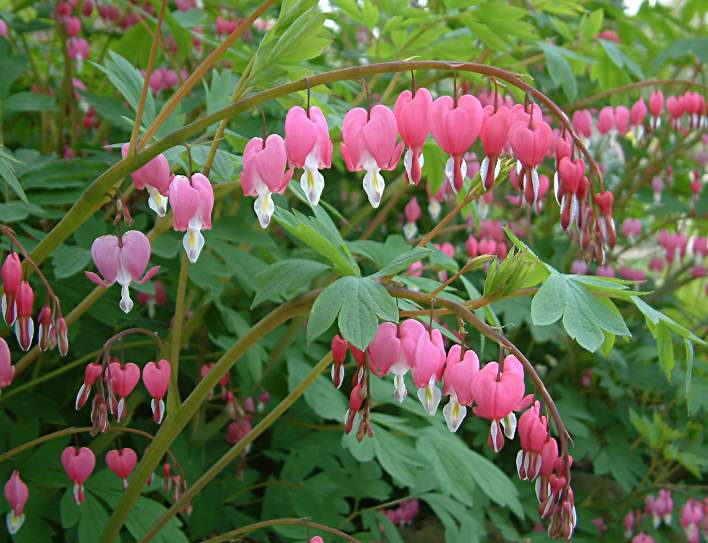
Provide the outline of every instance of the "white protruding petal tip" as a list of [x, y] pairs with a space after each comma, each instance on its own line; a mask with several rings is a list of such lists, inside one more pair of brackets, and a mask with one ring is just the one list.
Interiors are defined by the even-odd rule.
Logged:
[[467, 409], [457, 401], [451, 398], [450, 400], [443, 409], [443, 413], [448, 429], [453, 433], [458, 430], [466, 415]]
[[190, 262], [192, 263], [196, 263], [200, 255], [205, 243], [204, 237], [199, 229], [189, 228], [183, 238], [183, 246]]
[[431, 416], [434, 416], [441, 399], [441, 391], [433, 384], [428, 384], [426, 387], [418, 389], [418, 397], [427, 413]]
[[165, 216], [166, 214], [168, 202], [168, 197], [163, 195], [156, 189], [150, 186], [146, 186], [149, 194], [148, 204], [149, 208], [155, 212], [161, 218]]
[[312, 206], [317, 206], [324, 187], [324, 176], [315, 168], [308, 168], [307, 165], [300, 179], [300, 186]]
[[270, 191], [265, 190], [257, 197], [254, 203], [254, 210], [259, 220], [260, 225], [264, 230], [269, 226], [271, 218], [274, 212], [275, 208]]
[[366, 193], [370, 203], [374, 209], [379, 207], [385, 187], [385, 181], [379, 172], [379, 168], [373, 168], [375, 169], [368, 170], [363, 181], [363, 187]]
[[130, 297], [129, 290], [129, 283], [121, 286], [121, 299], [119, 303], [119, 307], [125, 312], [123, 313], [129, 313], [133, 307], [133, 302]]

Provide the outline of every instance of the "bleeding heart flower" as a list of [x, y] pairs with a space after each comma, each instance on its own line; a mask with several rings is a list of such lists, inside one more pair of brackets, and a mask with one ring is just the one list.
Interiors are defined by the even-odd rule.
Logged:
[[0, 338], [0, 389], [5, 388], [11, 384], [14, 377], [15, 369], [11, 362], [11, 353], [6, 341], [2, 338]]
[[430, 113], [429, 122], [434, 139], [443, 150], [450, 156], [445, 167], [445, 174], [455, 192], [461, 190], [466, 173], [466, 164], [463, 159], [464, 155], [476, 140], [481, 130], [483, 123], [483, 114], [481, 105], [475, 96], [464, 95], [455, 100], [449, 96], [441, 96], [434, 101]]
[[133, 390], [140, 379], [140, 369], [136, 364], [129, 362], [124, 365], [117, 361], [113, 361], [108, 365], [107, 378], [109, 388], [112, 394], [119, 397], [117, 404], [114, 398], [110, 406], [112, 413], [118, 422], [122, 421], [125, 416], [125, 399]]
[[614, 109], [610, 106], [605, 106], [600, 110], [596, 127], [600, 134], [605, 135], [609, 133], [614, 128], [615, 124], [614, 113]]
[[466, 350], [463, 355], [462, 348], [458, 345], [453, 345], [450, 349], [447, 356], [444, 374], [444, 386], [443, 393], [450, 396], [450, 400], [443, 410], [443, 414], [448, 427], [451, 432], [456, 432], [467, 414], [467, 406], [471, 406], [473, 401], [472, 382], [479, 369], [479, 360], [475, 352], [471, 350]]
[[652, 118], [651, 123], [653, 129], [657, 129], [660, 125], [660, 117], [663, 109], [664, 101], [664, 97], [662, 91], [656, 91], [651, 93], [649, 100], [649, 110]]
[[403, 151], [403, 142], [396, 144], [397, 136], [396, 118], [393, 113], [388, 107], [378, 104], [373, 107], [370, 112], [362, 108], [354, 108], [345, 115], [342, 127], [342, 143], [340, 149], [348, 170], [352, 172], [366, 171], [362, 185], [373, 208], [378, 208], [385, 188], [385, 182], [379, 170], [390, 170], [394, 169], [400, 158]]
[[404, 156], [404, 166], [407, 178], [412, 185], [417, 185], [421, 178], [421, 171], [424, 164], [424, 158], [422, 150], [430, 130], [429, 121], [429, 115], [433, 102], [430, 92], [425, 88], [420, 88], [412, 92], [408, 90], [403, 91], [397, 98], [394, 108], [394, 113], [399, 133], [405, 145], [408, 149]]
[[148, 362], [145, 366], [142, 373], [142, 380], [151, 397], [151, 409], [153, 414], [153, 418], [158, 425], [162, 422], [165, 412], [165, 404], [163, 399], [167, 392], [169, 385], [171, 368], [169, 363], [166, 359], [161, 359], [156, 363], [152, 361]]
[[74, 447], [66, 447], [62, 453], [61, 460], [66, 473], [74, 483], [74, 488], [73, 492], [75, 501], [77, 505], [81, 505], [84, 501], [84, 484], [91, 474], [95, 466], [95, 456], [91, 449], [84, 447], [78, 449]]
[[201, 230], [210, 230], [212, 226], [211, 216], [214, 204], [214, 197], [212, 185], [207, 177], [200, 173], [195, 173], [189, 178], [181, 175], [175, 176], [169, 188], [169, 201], [173, 211], [173, 227], [175, 231], [184, 231], [183, 246], [191, 263], [196, 263], [205, 243]]
[[292, 169], [286, 170], [287, 162], [287, 155], [285, 142], [282, 137], [276, 134], [271, 134], [264, 142], [262, 138], [252, 138], [246, 145], [243, 155], [243, 168], [240, 178], [244, 195], [257, 197], [254, 203], [254, 209], [262, 228], [267, 228], [275, 209], [271, 194], [276, 193], [282, 194], [287, 187], [293, 173]]
[[[165, 156], [161, 153], [133, 172], [131, 175], [135, 188], [139, 190], [147, 189], [149, 196], [148, 205], [158, 216], [164, 217], [166, 213], [168, 200], [167, 196], [172, 178], [169, 164]], [[122, 157], [126, 159], [130, 145], [126, 143], [121, 146]]]
[[628, 132], [629, 128], [630, 117], [630, 113], [629, 109], [625, 106], [617, 106], [614, 111], [614, 121], [615, 127], [619, 135], [624, 135]]
[[582, 137], [589, 139], [592, 134], [592, 117], [590, 111], [585, 109], [581, 110], [576, 110], [572, 116], [572, 123], [575, 130]]
[[439, 330], [434, 329], [430, 334], [426, 333], [419, 334], [413, 357], [413, 379], [418, 389], [418, 397], [428, 414], [434, 416], [441, 399], [441, 392], [435, 384], [436, 380], [441, 382], [446, 360], [446, 356], [443, 339]]
[[403, 229], [404, 235], [407, 240], [410, 240], [414, 238], [418, 231], [416, 221], [421, 217], [421, 209], [418, 203], [417, 198], [413, 197], [405, 206], [404, 211], [406, 222]]
[[521, 448], [517, 455], [516, 462], [518, 475], [521, 480], [535, 480], [540, 472], [542, 464], [542, 451], [549, 438], [548, 425], [547, 418], [540, 415], [540, 404], [537, 400], [533, 406], [522, 414], [519, 419], [518, 426], [518, 430]]
[[304, 168], [300, 181], [301, 188], [310, 202], [314, 207], [318, 204], [324, 185], [324, 178], [318, 169], [331, 167], [332, 147], [327, 121], [320, 109], [313, 105], [307, 112], [299, 106], [294, 106], [288, 111], [285, 121], [285, 139], [288, 161], [291, 168]]
[[151, 249], [149, 240], [141, 231], [131, 230], [124, 233], [121, 239], [112, 235], [99, 236], [92, 244], [91, 253], [95, 265], [102, 277], [93, 272], [85, 272], [86, 276], [93, 282], [101, 287], [108, 288], [117, 281], [121, 286], [121, 296], [120, 307], [126, 314], [132, 309], [133, 303], [130, 297], [129, 288], [132, 281], [143, 284], [152, 278], [159, 270], [159, 266], [153, 266], [141, 279], [150, 258]]
[[127, 488], [128, 484], [128, 476], [131, 474], [135, 467], [137, 462], [137, 454], [132, 448], [122, 448], [108, 451], [106, 455], [106, 463], [108, 468], [122, 480], [124, 488]]
[[383, 322], [379, 326], [376, 334], [367, 349], [368, 355], [367, 359], [369, 367], [374, 374], [379, 377], [385, 376], [393, 365], [400, 359], [400, 340], [398, 337], [398, 329], [397, 325], [391, 322]]
[[514, 436], [516, 425], [516, 419], [513, 411], [519, 407], [524, 397], [525, 386], [524, 382], [523, 367], [516, 357], [509, 354], [503, 361], [503, 371], [497, 362], [488, 362], [476, 375], [472, 384], [472, 391], [474, 399], [477, 404], [473, 411], [476, 415], [491, 420], [490, 445], [495, 452], [499, 452], [504, 444], [504, 439], [499, 427], [500, 422], [504, 428], [504, 433], [510, 440]]
[[331, 378], [336, 388], [339, 389], [343, 381], [344, 375], [344, 369], [343, 365], [345, 361], [348, 348], [348, 342], [338, 335], [335, 335], [331, 341], [331, 347], [333, 362], [331, 370]]
[[2, 277], [3, 292], [2, 299], [2, 311], [6, 324], [10, 326], [15, 323], [16, 315], [16, 307], [15, 305], [16, 295], [22, 280], [22, 267], [19, 256], [16, 252], [10, 252], [7, 256], [3, 264], [1, 273]]
[[535, 206], [538, 202], [540, 190], [540, 181], [537, 168], [543, 161], [553, 141], [553, 132], [549, 125], [543, 121], [535, 121], [531, 120], [530, 123], [525, 121], [518, 121], [509, 128], [509, 141], [513, 152], [519, 162], [517, 170], [526, 201], [530, 205]]
[[484, 110], [484, 122], [480, 132], [480, 137], [486, 157], [483, 160], [480, 167], [480, 174], [485, 190], [491, 189], [499, 173], [500, 168], [499, 157], [506, 146], [507, 147], [509, 131], [512, 121], [511, 111], [507, 107], [503, 106], [496, 111], [487, 105]]
[[14, 470], [4, 486], [4, 495], [9, 504], [11, 509], [6, 516], [6, 522], [9, 534], [14, 535], [20, 529], [25, 519], [24, 509], [29, 497], [29, 493], [27, 485], [22, 481], [18, 470]]
[[16, 306], [17, 318], [15, 322], [15, 334], [20, 345], [23, 351], [28, 351], [31, 346], [34, 335], [34, 322], [32, 317], [33, 313], [34, 297], [33, 290], [28, 281], [22, 281], [19, 286], [16, 296]]

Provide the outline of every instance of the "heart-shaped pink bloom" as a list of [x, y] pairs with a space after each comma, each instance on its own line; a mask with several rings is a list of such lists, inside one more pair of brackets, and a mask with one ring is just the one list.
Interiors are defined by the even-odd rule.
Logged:
[[642, 125], [647, 114], [647, 107], [645, 102], [643, 98], [641, 98], [632, 105], [630, 112], [630, 120], [632, 126], [637, 126]]
[[2, 338], [0, 338], [0, 389], [4, 388], [10, 385], [14, 377], [15, 370], [11, 363], [11, 355], [9, 347], [6, 341]]
[[382, 377], [388, 373], [390, 369], [400, 358], [400, 340], [398, 337], [398, 327], [393, 322], [384, 322], [380, 324], [375, 336], [367, 348], [368, 354], [368, 365], [372, 372], [379, 377]]
[[332, 142], [329, 136], [328, 124], [321, 110], [315, 106], [309, 107], [309, 118], [307, 113], [302, 107], [294, 106], [288, 111], [285, 121], [285, 141], [288, 161], [291, 168], [305, 168], [308, 161], [318, 168], [327, 168], [331, 167]]
[[405, 319], [399, 326], [399, 337], [401, 341], [401, 352], [403, 361], [408, 368], [413, 368], [415, 361], [415, 351], [419, 337], [423, 334], [428, 334], [424, 325], [416, 319]]
[[80, 63], [82, 61], [87, 59], [89, 55], [89, 44], [85, 39], [76, 37], [72, 37], [67, 40], [67, 48], [68, 54], [71, 59], [76, 60]]
[[508, 132], [512, 122], [512, 118], [510, 110], [503, 105], [495, 112], [490, 108], [485, 108], [485, 114], [488, 110], [490, 115], [486, 115], [480, 132], [480, 139], [482, 143], [484, 151], [487, 156], [499, 156], [508, 143]]
[[681, 117], [684, 113], [684, 103], [678, 98], [674, 96], [669, 96], [666, 102], [667, 109], [674, 120]]
[[101, 364], [93, 363], [89, 363], [86, 367], [84, 381], [77, 394], [75, 402], [75, 409], [78, 410], [84, 406], [89, 397], [92, 386], [103, 373], [103, 368]]
[[405, 218], [407, 223], [414, 223], [420, 218], [421, 214], [421, 209], [418, 203], [417, 198], [414, 197], [409, 200], [404, 209]]
[[545, 157], [550, 146], [553, 141], [553, 132], [549, 125], [543, 121], [538, 122], [534, 122], [533, 126], [529, 127], [527, 122], [520, 121], [513, 124], [509, 130], [509, 141], [513, 152], [517, 159], [526, 167], [533, 168], [539, 165]]
[[476, 415], [492, 420], [500, 420], [512, 413], [524, 397], [525, 387], [523, 375], [519, 373], [517, 365], [510, 363], [508, 368], [506, 358], [504, 371], [500, 372], [498, 363], [490, 362], [483, 367], [475, 377], [472, 386], [472, 393], [477, 405], [474, 410]]
[[133, 390], [140, 379], [140, 369], [136, 364], [129, 362], [124, 365], [116, 361], [110, 363], [108, 367], [108, 382], [111, 392], [120, 398], [115, 405], [110, 405], [112, 411], [117, 421], [123, 420], [125, 412], [125, 399]]
[[629, 130], [630, 114], [629, 109], [625, 106], [617, 106], [614, 110], [614, 121], [615, 127], [619, 135], [625, 135]]
[[614, 110], [611, 106], [605, 106], [600, 110], [597, 123], [597, 129], [599, 133], [604, 135], [608, 133], [615, 127]]
[[254, 208], [262, 228], [267, 228], [275, 208], [271, 197], [271, 193], [283, 193], [287, 187], [293, 173], [292, 169], [286, 170], [288, 158], [285, 143], [282, 137], [276, 134], [272, 134], [266, 138], [265, 144], [261, 138], [252, 138], [245, 146], [243, 156], [243, 168], [240, 178], [244, 195], [257, 197], [254, 204]]
[[143, 284], [152, 278], [159, 270], [159, 266], [152, 267], [145, 275], [141, 277], [148, 263], [151, 252], [150, 242], [146, 236], [140, 231], [131, 230], [124, 233], [121, 240], [111, 234], [98, 237], [92, 244], [91, 253], [95, 265], [102, 277], [92, 272], [85, 272], [86, 276], [97, 285], [107, 288], [117, 281], [122, 286], [122, 295], [120, 306], [125, 313], [129, 312], [133, 305], [129, 295], [129, 284], [134, 281], [139, 284]]
[[422, 150], [430, 130], [429, 123], [429, 115], [433, 101], [430, 92], [424, 88], [416, 89], [414, 96], [409, 90], [403, 91], [397, 98], [394, 108], [394, 113], [396, 120], [399, 134], [408, 150], [404, 158], [404, 164], [407, 176], [411, 184], [418, 184], [420, 180], [423, 161]]
[[142, 373], [142, 379], [145, 386], [152, 398], [151, 405], [154, 421], [160, 424], [164, 416], [165, 408], [163, 399], [167, 392], [169, 385], [171, 368], [169, 363], [166, 359], [162, 359], [157, 362], [149, 361], [145, 366]]
[[462, 353], [462, 349], [460, 345], [453, 345], [448, 352], [444, 374], [444, 387], [443, 392], [447, 395], [455, 394], [459, 403], [463, 405], [470, 406], [473, 401], [472, 383], [480, 367], [479, 360], [476, 354], [473, 350], [467, 350]]
[[590, 111], [584, 109], [575, 111], [572, 116], [572, 123], [575, 130], [578, 134], [586, 138], [590, 138], [592, 134], [592, 117]]
[[[152, 187], [165, 197], [167, 195], [171, 179], [170, 167], [165, 155], [161, 153], [139, 168], [130, 174], [136, 189], [142, 190], [148, 187]], [[124, 143], [121, 148], [122, 157], [126, 158], [128, 153], [129, 143]]]
[[413, 378], [415, 383], [418, 388], [423, 388], [429, 385], [433, 378], [438, 381], [442, 380], [442, 376], [445, 364], [446, 356], [443, 339], [439, 330], [434, 329], [430, 335], [426, 333], [419, 336], [414, 353]]
[[16, 319], [15, 303], [16, 295], [22, 280], [22, 265], [20, 261], [19, 256], [16, 252], [10, 252], [7, 256], [3, 264], [1, 273], [3, 290], [2, 301], [2, 310], [5, 321], [7, 325], [12, 325]]
[[400, 158], [403, 147], [403, 143], [397, 143], [397, 128], [395, 116], [389, 108], [383, 105], [377, 104], [371, 110], [369, 121], [362, 128], [363, 137], [367, 151], [374, 159], [379, 168], [386, 170], [392, 170], [396, 165]]
[[664, 97], [662, 91], [656, 91], [651, 93], [649, 100], [649, 109], [651, 116], [655, 117], [659, 117], [662, 113], [664, 102]]
[[200, 230], [210, 230], [212, 225], [211, 218], [214, 202], [214, 197], [212, 185], [207, 177], [200, 173], [195, 173], [189, 179], [185, 176], [179, 175], [174, 177], [169, 189], [169, 200], [173, 210], [173, 227], [175, 231], [182, 231], [186, 232], [183, 238], [183, 246], [191, 263], [197, 261], [205, 242]]
[[64, 469], [68, 476], [74, 483], [74, 497], [77, 505], [81, 505], [84, 500], [84, 483], [92, 473], [95, 466], [95, 456], [91, 449], [84, 447], [78, 449], [74, 447], [66, 447], [62, 453], [61, 459]]
[[28, 281], [22, 281], [19, 286], [16, 295], [16, 309], [15, 334], [19, 344], [23, 351], [28, 351], [31, 346], [34, 335], [33, 307], [34, 301], [34, 292]]
[[134, 469], [137, 463], [138, 458], [136, 453], [132, 448], [125, 448], [109, 450], [105, 457], [107, 466], [113, 473], [123, 480], [124, 487], [127, 487], [127, 479]]
[[561, 194], [573, 194], [577, 192], [580, 184], [580, 181], [585, 171], [585, 164], [583, 160], [579, 158], [574, 161], [567, 157], [565, 157], [560, 160], [558, 167], [558, 171], [560, 178], [560, 188]]

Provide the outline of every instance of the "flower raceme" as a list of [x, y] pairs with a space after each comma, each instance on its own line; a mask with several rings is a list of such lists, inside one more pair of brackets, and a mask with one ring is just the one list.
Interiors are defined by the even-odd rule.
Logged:
[[212, 185], [208, 178], [200, 173], [194, 173], [188, 177], [180, 175], [175, 176], [169, 187], [169, 201], [173, 211], [173, 230], [185, 232], [183, 239], [183, 246], [190, 262], [196, 263], [205, 243], [201, 230], [210, 230], [212, 226], [212, 221], [211, 217], [214, 204], [214, 197]]
[[243, 156], [243, 169], [240, 176], [244, 196], [257, 196], [254, 205], [254, 210], [259, 220], [261, 227], [265, 229], [269, 226], [275, 207], [271, 197], [272, 193], [283, 194], [293, 174], [293, 169], [286, 169], [288, 157], [285, 142], [282, 137], [276, 134], [272, 134], [264, 140], [258, 137], [252, 138], [245, 146]]
[[107, 235], [101, 236], [94, 241], [91, 248], [92, 259], [101, 277], [93, 272], [85, 272], [86, 276], [93, 282], [101, 287], [108, 288], [117, 281], [121, 286], [121, 299], [119, 306], [126, 314], [132, 309], [133, 303], [130, 297], [129, 288], [132, 281], [142, 285], [152, 278], [159, 270], [159, 266], [155, 266], [144, 272], [150, 258], [151, 249], [149, 240], [141, 231], [131, 230], [124, 233], [120, 238], [113, 235]]
[[[149, 195], [148, 204], [150, 208], [160, 217], [164, 217], [166, 213], [168, 201], [167, 197], [172, 177], [169, 164], [164, 154], [159, 154], [144, 165], [130, 174], [134, 185], [137, 190], [143, 190], [147, 189]], [[126, 158], [128, 154], [129, 144], [125, 143], [121, 148], [122, 157]]]
[[64, 469], [68, 476], [74, 483], [73, 493], [76, 504], [81, 505], [84, 501], [84, 484], [94, 470], [95, 464], [95, 456], [91, 449], [84, 447], [78, 449], [74, 447], [66, 447], [62, 453], [61, 459]]
[[326, 118], [318, 107], [312, 105], [307, 111], [296, 105], [288, 111], [285, 121], [285, 140], [288, 162], [291, 168], [300, 168], [304, 170], [300, 180], [300, 185], [309, 202], [314, 206], [318, 205], [321, 194], [324, 187], [324, 178], [319, 170], [323, 168], [330, 168], [332, 155], [333, 145], [329, 135], [329, 130]]
[[429, 115], [433, 102], [430, 92], [424, 87], [413, 91], [405, 90], [398, 96], [394, 108], [394, 113], [399, 133], [407, 149], [404, 158], [404, 166], [406, 177], [411, 185], [416, 185], [420, 182], [422, 169], [424, 165], [423, 147], [430, 131]]
[[342, 142], [340, 150], [348, 170], [352, 172], [366, 171], [363, 181], [363, 186], [372, 207], [378, 208], [385, 188], [385, 182], [379, 170], [391, 170], [395, 168], [403, 151], [403, 143], [397, 143], [397, 127], [395, 114], [387, 107], [379, 104], [373, 107], [371, 111], [358, 107], [348, 111], [345, 116], [342, 127]]
[[18, 532], [25, 520], [24, 509], [29, 497], [29, 491], [27, 485], [21, 480], [19, 470], [14, 470], [4, 486], [4, 495], [11, 509], [7, 514], [6, 521], [8, 532], [12, 535]]

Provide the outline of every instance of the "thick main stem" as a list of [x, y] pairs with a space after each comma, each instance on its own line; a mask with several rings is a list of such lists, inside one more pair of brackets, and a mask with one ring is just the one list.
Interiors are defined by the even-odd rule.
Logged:
[[238, 528], [207, 540], [202, 541], [202, 543], [217, 543], [231, 541], [236, 541], [239, 537], [257, 530], [275, 526], [288, 526], [297, 525], [332, 534], [337, 536], [351, 543], [361, 543], [359, 540], [341, 531], [331, 527], [302, 518], [280, 518], [255, 523]]
[[331, 353], [328, 353], [316, 364], [310, 372], [278, 405], [203, 474], [150, 528], [143, 536], [139, 543], [148, 543], [172, 517], [185, 508], [196, 495], [212, 480], [232, 462], [258, 437], [266, 430], [298, 400], [305, 391], [331, 362]]

